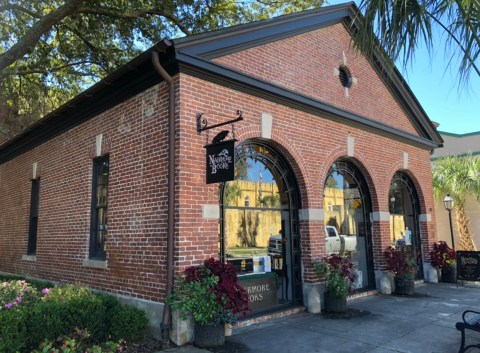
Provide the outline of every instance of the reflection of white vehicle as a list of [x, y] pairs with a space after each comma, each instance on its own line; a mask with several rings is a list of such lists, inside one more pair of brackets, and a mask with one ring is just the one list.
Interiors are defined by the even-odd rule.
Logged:
[[271, 254], [282, 254], [282, 242], [281, 235], [270, 236], [268, 247], [268, 253]]
[[344, 252], [345, 251], [356, 251], [357, 243], [357, 237], [355, 236], [339, 235], [336, 227], [332, 226], [325, 226], [326, 240], [326, 250], [327, 254]]

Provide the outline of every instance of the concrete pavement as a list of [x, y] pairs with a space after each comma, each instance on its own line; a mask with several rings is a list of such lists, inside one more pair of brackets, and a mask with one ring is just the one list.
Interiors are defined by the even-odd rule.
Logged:
[[[466, 308], [480, 311], [480, 284], [466, 283], [462, 286], [444, 283], [432, 284], [423, 283], [416, 285], [416, 294], [411, 297], [388, 295], [375, 295], [354, 299], [348, 302], [349, 312], [345, 315], [334, 315], [325, 313], [317, 314], [302, 313], [249, 326], [234, 329], [233, 336], [227, 337], [225, 346], [213, 350], [203, 350], [190, 346], [172, 348], [161, 352], [196, 353], [245, 353], [249, 352], [264, 353], [314, 353], [392, 353], [396, 352], [409, 353], [458, 353], [460, 342], [460, 332], [455, 329], [455, 323], [461, 320], [461, 315]], [[480, 333], [470, 331], [466, 342], [480, 342]]]

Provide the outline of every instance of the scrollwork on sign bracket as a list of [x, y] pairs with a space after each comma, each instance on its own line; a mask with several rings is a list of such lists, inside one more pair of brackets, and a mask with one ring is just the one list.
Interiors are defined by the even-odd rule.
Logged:
[[232, 124], [239, 121], [243, 120], [242, 111], [238, 110], [236, 111], [237, 117], [225, 122], [212, 125], [213, 126], [208, 126], [208, 119], [203, 116], [206, 115], [215, 115], [223, 117], [225, 117], [224, 115], [212, 113], [197, 113], [196, 116], [196, 120], [197, 134], [200, 135], [202, 131], [206, 131], [211, 129], [229, 124]]

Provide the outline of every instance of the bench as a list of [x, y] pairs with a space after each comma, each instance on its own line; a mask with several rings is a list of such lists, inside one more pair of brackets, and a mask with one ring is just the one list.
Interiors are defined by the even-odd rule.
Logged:
[[457, 322], [455, 327], [461, 332], [461, 344], [460, 348], [459, 353], [463, 353], [470, 348], [474, 347], [480, 349], [480, 344], [465, 346], [465, 330], [471, 330], [480, 332], [480, 312], [472, 311], [473, 310], [468, 310], [463, 313], [462, 318], [463, 322]]

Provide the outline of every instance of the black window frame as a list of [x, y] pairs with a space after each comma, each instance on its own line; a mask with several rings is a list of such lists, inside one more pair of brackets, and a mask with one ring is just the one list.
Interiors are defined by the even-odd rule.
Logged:
[[38, 229], [39, 198], [40, 200], [40, 178], [36, 178], [31, 180], [31, 198], [30, 205], [29, 228], [27, 248], [27, 255], [34, 256], [36, 255]]
[[[89, 255], [89, 259], [94, 260], [106, 260], [105, 241], [107, 233], [108, 198], [109, 178], [109, 156], [106, 155], [93, 159], [92, 182], [91, 215], [90, 238]], [[100, 202], [98, 192], [102, 185], [105, 189], [105, 199]], [[101, 223], [102, 214], [104, 222]]]

